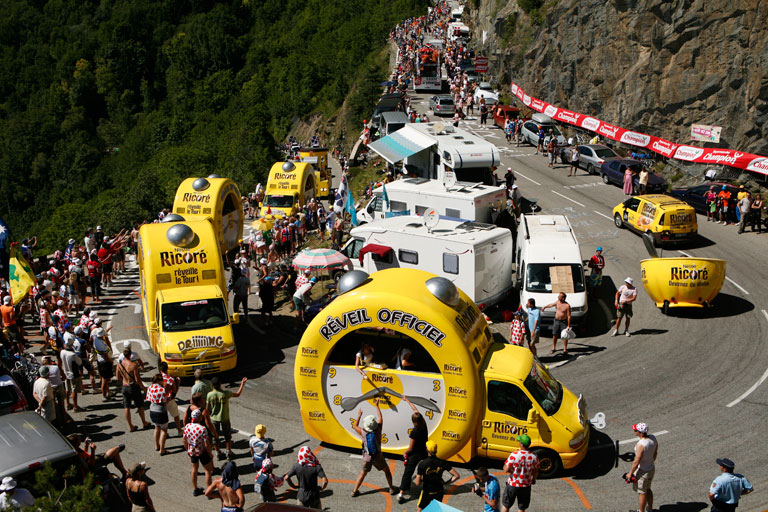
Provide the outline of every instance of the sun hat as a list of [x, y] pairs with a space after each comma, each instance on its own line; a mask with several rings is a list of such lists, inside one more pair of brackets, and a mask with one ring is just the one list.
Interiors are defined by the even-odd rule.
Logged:
[[638, 423], [633, 425], [633, 429], [635, 432], [639, 432], [645, 434], [649, 433], [648, 432], [648, 428], [647, 424], [643, 423]]
[[265, 425], [261, 424], [257, 424], [255, 428], [254, 433], [257, 437], [262, 438], [263, 438], [266, 433], [267, 429]]
[[370, 432], [375, 431], [378, 427], [378, 423], [375, 416], [371, 415], [368, 415], [362, 419], [362, 427], [365, 431]]
[[633, 285], [633, 279], [630, 277], [628, 277], [623, 281], [628, 284]]
[[0, 491], [4, 492], [12, 490], [16, 488], [17, 484], [16, 480], [12, 477], [8, 476], [4, 478], [0, 484]]
[[141, 470], [146, 471], [150, 469], [147, 465], [146, 462], [135, 463], [130, 469], [129, 472], [132, 478], [136, 478]]
[[426, 449], [428, 453], [436, 453], [437, 451], [437, 443], [434, 441], [430, 440], [426, 442]]
[[39, 370], [39, 373], [40, 377], [48, 377], [50, 373], [50, 369], [46, 366], [42, 366]]

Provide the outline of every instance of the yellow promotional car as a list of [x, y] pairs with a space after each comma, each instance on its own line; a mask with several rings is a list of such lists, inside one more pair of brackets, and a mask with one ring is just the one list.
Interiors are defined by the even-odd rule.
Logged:
[[697, 307], [701, 308], [710, 307], [714, 299], [718, 294], [723, 284], [726, 274], [726, 261], [721, 259], [681, 257], [671, 258], [649, 258], [641, 261], [642, 282], [648, 295], [664, 313], [668, 314], [670, 307]]
[[263, 217], [269, 214], [280, 217], [284, 215], [290, 216], [297, 212], [300, 205], [304, 205], [317, 195], [317, 177], [312, 163], [287, 161], [274, 163], [268, 176], [264, 199], [261, 205], [260, 216]]
[[621, 228], [627, 227], [641, 234], [646, 233], [652, 237], [655, 247], [667, 243], [672, 243], [688, 241], [694, 239], [697, 235], [697, 218], [694, 208], [682, 201], [673, 197], [661, 194], [633, 196], [616, 206], [613, 210], [613, 216], [616, 227]]
[[[339, 296], [312, 320], [301, 339], [295, 362], [294, 380], [304, 426], [308, 434], [330, 444], [359, 448], [361, 440], [353, 428], [359, 408], [365, 415], [374, 413], [374, 400], [378, 398], [383, 418], [382, 451], [401, 454], [408, 448], [412, 411], [405, 398], [424, 416], [430, 437], [438, 446], [438, 457], [464, 463], [477, 456], [503, 460], [519, 447], [515, 436], [527, 433], [541, 461], [541, 474], [549, 476], [578, 464], [587, 452], [590, 430], [584, 397], [575, 395], [551, 375], [548, 369], [527, 348], [494, 342], [489, 326], [477, 306], [449, 280], [421, 270], [396, 268], [379, 271], [369, 276], [358, 269], [345, 274], [338, 283]], [[366, 345], [372, 352], [372, 360], [363, 368], [364, 376], [356, 369], [356, 355]], [[412, 367], [400, 364], [406, 350]]]
[[140, 274], [141, 302], [146, 328], [152, 350], [169, 365], [169, 373], [174, 376], [184, 377], [191, 376], [197, 368], [207, 374], [216, 373], [234, 368], [238, 359], [231, 325], [239, 321], [238, 313], [229, 317], [224, 271], [218, 240], [211, 220], [198, 220], [144, 224], [139, 231], [137, 256]]
[[304, 147], [299, 150], [300, 162], [310, 163], [313, 167], [317, 178], [317, 198], [323, 198], [332, 199], [331, 192], [332, 192], [331, 185], [332, 179], [331, 168], [329, 167], [328, 148], [322, 147]]

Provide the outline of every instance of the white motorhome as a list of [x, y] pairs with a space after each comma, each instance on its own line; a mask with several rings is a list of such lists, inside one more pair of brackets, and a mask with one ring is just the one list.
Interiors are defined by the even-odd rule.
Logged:
[[482, 138], [449, 123], [431, 122], [429, 123], [410, 123], [393, 134], [369, 144], [369, 148], [393, 165], [402, 161], [410, 177], [420, 177], [442, 181], [446, 171], [453, 171], [458, 181], [473, 183], [479, 182], [488, 185], [496, 185], [496, 179], [492, 169], [500, 165], [500, 153], [496, 146]]
[[460, 37], [465, 38], [469, 38], [470, 30], [468, 26], [463, 23], [459, 21], [455, 21], [450, 23], [448, 27], [448, 34], [451, 41], [454, 41]]
[[418, 268], [449, 279], [472, 298], [479, 307], [484, 308], [499, 302], [512, 290], [512, 237], [509, 230], [488, 224], [441, 218], [431, 230], [425, 225], [423, 216], [397, 216], [353, 228], [349, 240], [342, 250], [351, 260], [355, 268], [369, 273], [390, 268]]
[[[542, 307], [555, 302], [560, 291], [566, 293], [566, 300], [571, 306], [572, 324], [578, 324], [586, 317], [588, 305], [583, 263], [578, 242], [568, 219], [562, 215], [523, 215], [519, 225], [515, 257], [516, 273], [515, 283], [520, 289], [520, 304], [525, 305], [529, 299], [534, 298], [537, 307]], [[554, 307], [542, 312], [543, 324], [548, 325], [554, 317]]]
[[[427, 208], [435, 208], [440, 216], [492, 224], [492, 209], [501, 210], [505, 205], [507, 195], [503, 186], [492, 186], [475, 183], [458, 182], [450, 186], [437, 180], [429, 180], [425, 178], [410, 178], [394, 181], [372, 191], [374, 195], [366, 205], [356, 213], [359, 224], [372, 222], [396, 215], [411, 214], [422, 215]], [[383, 190], [386, 189], [389, 205], [387, 206], [383, 198]]]

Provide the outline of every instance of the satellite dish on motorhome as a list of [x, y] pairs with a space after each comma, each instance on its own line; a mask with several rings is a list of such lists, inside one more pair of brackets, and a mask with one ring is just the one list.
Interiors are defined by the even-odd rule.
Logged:
[[429, 232], [438, 224], [439, 220], [439, 215], [436, 209], [432, 208], [429, 208], [423, 212], [423, 221]]
[[448, 190], [452, 188], [457, 182], [456, 176], [454, 171], [448, 170], [446, 169], [444, 172], [443, 183], [444, 187]]

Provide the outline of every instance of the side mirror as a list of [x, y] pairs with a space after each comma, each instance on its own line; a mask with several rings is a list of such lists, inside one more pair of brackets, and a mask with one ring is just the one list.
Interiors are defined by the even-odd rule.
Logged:
[[531, 424], [538, 423], [540, 416], [538, 412], [533, 408], [531, 408], [528, 413], [527, 422], [527, 423]]
[[240, 314], [238, 313], [233, 313], [231, 316], [231, 320], [232, 324], [239, 324], [240, 320]]
[[155, 321], [150, 321], [150, 332], [157, 332], [158, 330], [157, 322]]

